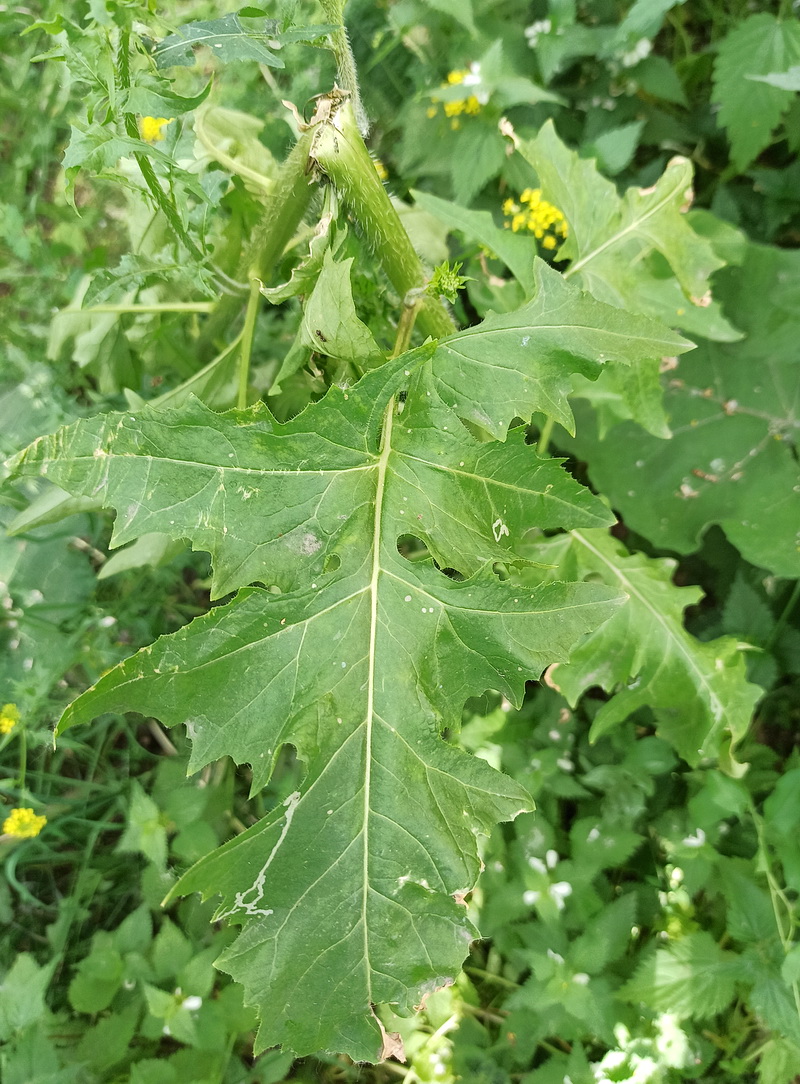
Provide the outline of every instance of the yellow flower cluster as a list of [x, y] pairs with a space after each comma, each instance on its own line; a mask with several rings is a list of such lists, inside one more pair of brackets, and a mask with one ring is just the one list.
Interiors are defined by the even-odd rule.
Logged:
[[[482, 107], [478, 98], [473, 94], [464, 99], [443, 102], [443, 108], [445, 116], [451, 119], [451, 127], [456, 128], [460, 127], [460, 121], [455, 119], [462, 115], [476, 115], [481, 111]], [[469, 68], [461, 70], [455, 70], [448, 73], [446, 86], [452, 86], [462, 84], [471, 73]], [[435, 104], [428, 108], [427, 113], [428, 118], [436, 117], [439, 107]], [[440, 100], [433, 94], [431, 99], [434, 103]]]
[[172, 123], [172, 119], [143, 116], [140, 120], [139, 124], [141, 137], [145, 142], [153, 143], [165, 140], [165, 134], [164, 129], [168, 124]]
[[15, 704], [9, 703], [4, 705], [0, 711], [0, 734], [5, 735], [10, 733], [20, 721], [20, 714], [19, 710]]
[[505, 224], [506, 228], [511, 228], [513, 232], [531, 231], [545, 249], [554, 250], [557, 246], [568, 234], [568, 226], [563, 214], [557, 207], [542, 198], [541, 189], [528, 189], [523, 190], [518, 202], [509, 198], [503, 202], [503, 212], [508, 220]]
[[4, 834], [23, 839], [37, 837], [47, 822], [47, 817], [34, 814], [33, 809], [24, 807], [13, 809], [3, 823], [2, 830]]

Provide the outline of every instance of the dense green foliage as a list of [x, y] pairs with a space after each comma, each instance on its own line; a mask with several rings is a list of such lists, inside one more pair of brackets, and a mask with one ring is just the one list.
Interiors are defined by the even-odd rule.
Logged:
[[163, 1084], [308, 1080], [667, 1084], [687, 1080], [791, 1084], [800, 1074], [800, 756], [800, 474], [797, 463], [800, 278], [800, 25], [790, 5], [546, 0], [351, 0], [343, 33], [339, 0], [275, 0], [267, 5], [45, 0], [0, 14], [3, 158], [0, 431], [8, 481], [0, 503], [0, 751], [2, 758], [0, 1073], [4, 1084]]

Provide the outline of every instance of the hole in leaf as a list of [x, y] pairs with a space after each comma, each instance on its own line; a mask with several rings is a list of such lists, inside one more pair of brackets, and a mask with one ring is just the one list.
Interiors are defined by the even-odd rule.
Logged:
[[422, 560], [429, 557], [429, 552], [427, 547], [423, 541], [419, 537], [409, 534], [404, 534], [399, 537], [397, 541], [397, 548], [400, 555], [407, 560], [412, 562]]
[[341, 559], [337, 553], [331, 553], [326, 556], [323, 566], [323, 573], [325, 574], [337, 571], [341, 565]]

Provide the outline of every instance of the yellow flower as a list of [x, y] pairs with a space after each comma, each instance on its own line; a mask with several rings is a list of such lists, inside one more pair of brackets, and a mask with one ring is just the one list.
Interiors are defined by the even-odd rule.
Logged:
[[437, 105], [432, 105], [427, 108], [426, 113], [428, 118], [431, 119], [437, 115], [438, 109]]
[[448, 73], [447, 78], [447, 84], [454, 85], [461, 84], [469, 73], [468, 69], [463, 70], [455, 70]]
[[503, 213], [507, 220], [505, 226], [514, 232], [527, 231], [533, 233], [535, 238], [540, 241], [545, 249], [552, 251], [557, 247], [559, 239], [565, 239], [568, 233], [568, 226], [563, 214], [557, 207], [542, 198], [541, 189], [525, 188], [519, 197], [519, 203], [509, 198], [504, 201], [502, 207]]
[[143, 116], [140, 120], [139, 124], [141, 136], [143, 140], [149, 143], [153, 143], [164, 140], [165, 136], [164, 129], [166, 125], [172, 123], [172, 119]]
[[47, 823], [47, 817], [34, 814], [33, 808], [15, 808], [4, 821], [2, 829], [4, 834], [24, 839], [36, 837]]
[[19, 710], [15, 704], [9, 703], [4, 705], [0, 711], [0, 734], [9, 734], [20, 721], [20, 714]]

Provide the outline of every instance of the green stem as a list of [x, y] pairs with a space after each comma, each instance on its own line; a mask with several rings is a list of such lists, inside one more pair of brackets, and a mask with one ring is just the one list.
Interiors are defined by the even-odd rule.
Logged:
[[546, 454], [549, 444], [554, 426], [554, 419], [549, 415], [545, 421], [540, 433], [539, 440], [537, 446], [537, 455], [541, 457]]
[[60, 313], [104, 313], [131, 314], [186, 313], [208, 313], [214, 310], [214, 302], [189, 302], [185, 303], [173, 302], [165, 303], [116, 305], [113, 304], [89, 306], [85, 308], [74, 308], [70, 307], [63, 309]]
[[[307, 174], [307, 166], [314, 128], [301, 135], [278, 173], [273, 188], [267, 197], [261, 217], [241, 255], [237, 276], [241, 281], [251, 281], [253, 276], [267, 283], [274, 268], [297, 229], [306, 211], [314, 189]], [[230, 295], [223, 295], [204, 329], [202, 342], [207, 344], [213, 341], [234, 321], [241, 306], [241, 298]]]
[[422, 298], [418, 295], [411, 300], [405, 299], [403, 305], [400, 318], [398, 322], [394, 347], [390, 357], [395, 358], [406, 351], [409, 347], [414, 326], [420, 309]]
[[789, 598], [783, 610], [777, 620], [764, 647], [765, 651], [770, 651], [780, 635], [800, 596], [800, 578], [795, 583]]
[[[143, 152], [134, 151], [133, 156], [139, 167], [146, 185], [157, 206], [164, 216], [176, 239], [183, 245], [198, 262], [204, 262], [205, 257], [186, 231], [174, 203], [163, 190], [150, 160]], [[117, 62], [117, 73], [118, 89], [123, 92], [130, 90], [130, 31], [126, 27], [120, 30]], [[131, 139], [139, 140], [139, 129], [134, 113], [124, 111], [123, 120], [126, 133]]]
[[[413, 291], [425, 287], [427, 276], [396, 210], [378, 176], [357, 125], [351, 104], [346, 100], [331, 109], [331, 119], [318, 124], [310, 156], [321, 172], [333, 182], [361, 229], [369, 245], [377, 257], [394, 288], [403, 300]], [[417, 319], [424, 333], [436, 339], [454, 334], [457, 329], [451, 316], [440, 300], [427, 295], [422, 298]]]
[[[767, 880], [774, 917], [781, 945], [786, 955], [793, 946], [792, 933], [794, 924], [792, 904], [788, 900], [774, 874], [764, 832], [763, 821], [756, 809], [752, 799], [748, 799], [749, 811], [756, 830], [761, 862]], [[797, 1014], [800, 1020], [800, 986], [794, 981], [788, 984], [791, 988]], [[784, 929], [784, 923], [779, 904], [784, 906], [789, 927], [788, 932]]]
[[353, 105], [354, 112], [361, 135], [366, 136], [369, 130], [369, 122], [361, 100], [356, 66], [344, 21], [345, 0], [320, 0], [326, 18], [329, 22], [337, 25], [337, 29], [331, 34], [331, 44], [337, 63], [337, 80], [340, 87], [347, 92]]
[[19, 734], [19, 788], [21, 795], [25, 789], [27, 762], [27, 742], [25, 729], [23, 725]]
[[237, 406], [243, 410], [247, 405], [247, 396], [249, 372], [256, 319], [259, 305], [261, 281], [253, 275], [250, 281], [250, 291], [246, 311], [241, 343], [240, 355]]

